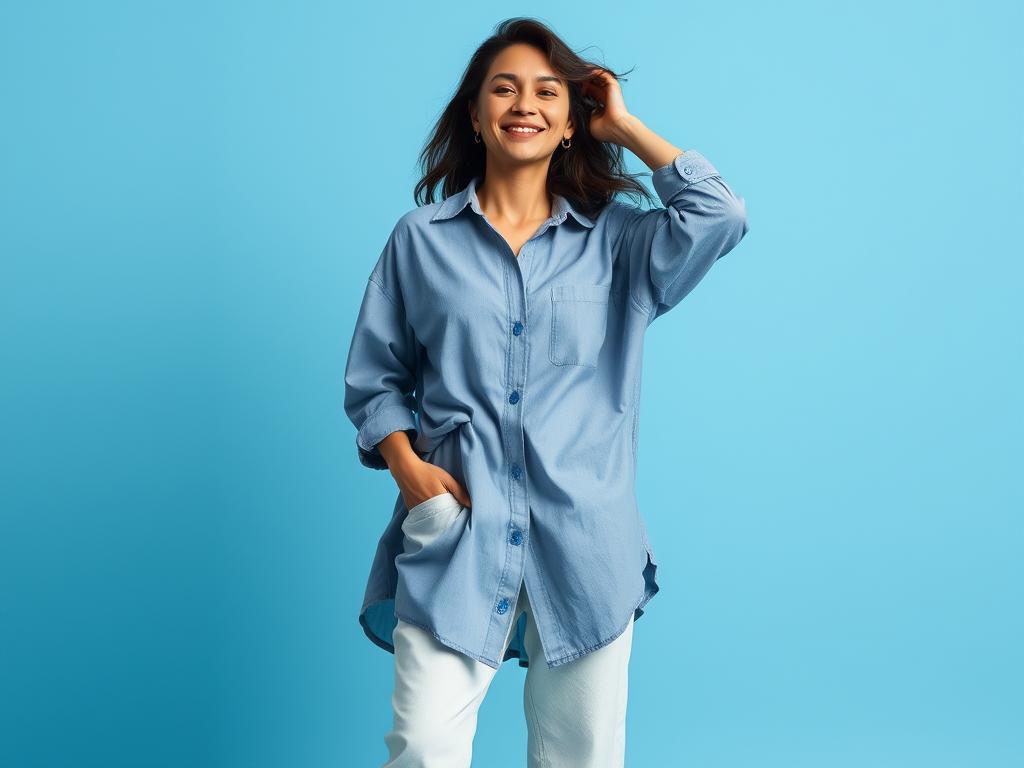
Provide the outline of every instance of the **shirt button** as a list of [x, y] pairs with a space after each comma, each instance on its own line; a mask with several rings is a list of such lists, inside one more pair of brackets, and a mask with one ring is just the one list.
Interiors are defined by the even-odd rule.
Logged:
[[690, 175], [692, 172], [692, 167], [688, 166], [685, 166], [683, 170], [684, 174]]
[[511, 474], [514, 479], [519, 480], [522, 474], [522, 470], [518, 464], [513, 464], [511, 470]]
[[513, 328], [513, 334], [517, 336], [521, 334], [523, 328], [523, 324], [519, 321], [515, 321]]
[[518, 391], [513, 391], [509, 397], [509, 401], [511, 404], [515, 404], [519, 401], [520, 397]]
[[523, 539], [521, 531], [517, 529], [513, 531], [511, 535], [510, 540], [513, 545], [519, 546], [522, 542]]
[[502, 598], [498, 603], [496, 607], [497, 613], [502, 614], [506, 613], [509, 609], [510, 601], [506, 598]]

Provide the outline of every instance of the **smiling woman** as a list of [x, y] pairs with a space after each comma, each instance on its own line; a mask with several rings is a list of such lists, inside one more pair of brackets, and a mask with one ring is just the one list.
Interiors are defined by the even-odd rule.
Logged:
[[[609, 118], [602, 114], [608, 83], [624, 77], [605, 67], [582, 59], [546, 26], [532, 19], [510, 19], [498, 26], [498, 33], [482, 43], [473, 55], [460, 82], [420, 155], [426, 172], [413, 191], [418, 203], [432, 203], [438, 183], [445, 198], [464, 188], [473, 177], [517, 170], [525, 158], [537, 161], [548, 192], [563, 195], [585, 214], [596, 213], [616, 193], [624, 193], [639, 201], [656, 202], [644, 185], [626, 171], [622, 146], [600, 135]], [[515, 125], [539, 129], [535, 134], [507, 130]], [[507, 155], [504, 149], [523, 154]]]
[[[394, 726], [385, 737], [391, 755], [386, 765], [470, 766], [478, 708], [498, 667], [511, 658], [527, 669], [524, 692], [528, 729], [528, 764], [622, 768], [624, 757], [628, 667], [633, 626], [659, 588], [655, 556], [635, 496], [637, 432], [643, 340], [649, 325], [679, 303], [747, 231], [745, 207], [708, 159], [693, 149], [685, 152], [654, 133], [626, 109], [616, 74], [578, 58], [549, 28], [531, 19], [511, 19], [478, 48], [422, 155], [426, 172], [415, 189], [423, 204], [399, 218], [369, 276], [345, 370], [345, 408], [355, 427], [359, 460], [368, 467], [389, 469], [399, 489], [390, 522], [380, 539], [359, 617], [367, 638], [395, 655]], [[613, 198], [618, 191], [651, 198], [646, 189], [622, 169], [624, 147], [648, 164], [661, 206], [647, 211]], [[446, 197], [435, 203], [432, 190], [440, 182]]]

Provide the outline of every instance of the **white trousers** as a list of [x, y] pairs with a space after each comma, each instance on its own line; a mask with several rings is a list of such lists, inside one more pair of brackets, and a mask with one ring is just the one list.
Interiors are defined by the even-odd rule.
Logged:
[[[622, 768], [624, 761], [629, 659], [632, 641], [633, 619], [623, 633], [610, 643], [556, 668], [547, 667], [524, 583], [501, 652], [502, 657], [521, 612], [526, 614], [525, 643], [530, 662], [525, 675], [523, 703], [527, 726], [527, 768]], [[430, 632], [399, 619], [393, 633], [395, 679], [392, 700], [394, 719], [392, 729], [384, 736], [390, 757], [382, 768], [470, 768], [479, 707], [497, 670], [440, 643]], [[440, 534], [461, 510], [453, 495], [447, 492], [412, 507], [403, 525], [406, 549], [421, 547], [429, 537]]]

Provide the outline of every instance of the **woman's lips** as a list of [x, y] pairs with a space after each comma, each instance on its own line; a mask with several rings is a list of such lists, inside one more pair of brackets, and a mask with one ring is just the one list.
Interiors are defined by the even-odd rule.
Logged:
[[512, 130], [508, 127], [506, 127], [501, 130], [511, 137], [522, 140], [527, 140], [539, 135], [545, 129], [541, 129], [532, 131], [522, 131]]

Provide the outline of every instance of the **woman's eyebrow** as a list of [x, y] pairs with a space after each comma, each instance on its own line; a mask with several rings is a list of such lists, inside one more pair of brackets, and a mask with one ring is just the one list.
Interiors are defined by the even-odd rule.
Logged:
[[[518, 82], [518, 79], [514, 73], [502, 72], [500, 73], [496, 73], [489, 81], [493, 81], [500, 78], [510, 80], [514, 82]], [[560, 85], [564, 85], [563, 81], [558, 77], [551, 75], [539, 75], [534, 79], [539, 82], [544, 81], [550, 81]]]

